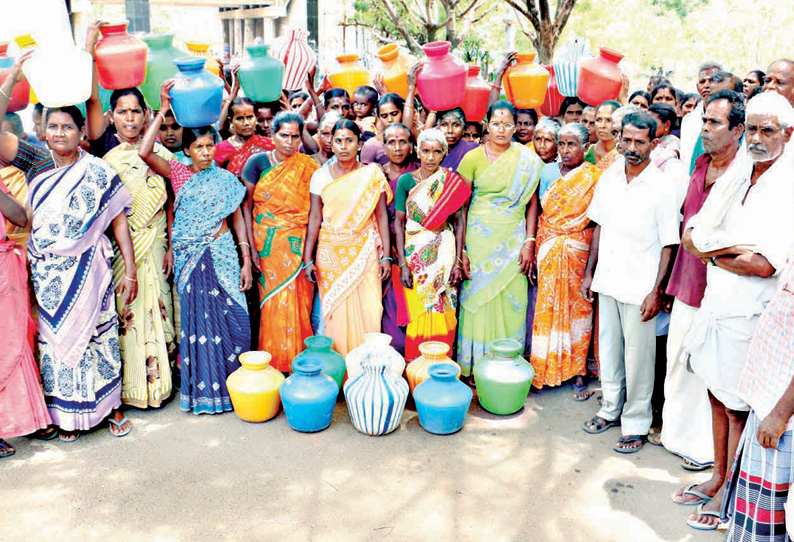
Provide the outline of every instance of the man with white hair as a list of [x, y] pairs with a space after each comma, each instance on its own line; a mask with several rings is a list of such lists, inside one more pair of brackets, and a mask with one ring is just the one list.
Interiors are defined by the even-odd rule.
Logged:
[[[794, 251], [794, 186], [788, 161], [780, 159], [792, 134], [792, 107], [783, 96], [768, 92], [753, 98], [748, 104], [746, 114], [747, 149], [748, 161], [715, 184], [701, 211], [688, 222], [682, 243], [689, 252], [708, 261], [707, 284], [701, 306], [684, 341], [683, 351], [691, 368], [707, 385], [712, 410], [715, 460], [715, 469], [711, 482], [723, 480], [710, 501], [707, 497], [686, 523], [697, 530], [714, 530], [722, 522], [720, 514], [728, 478], [728, 461], [734, 457], [754, 396], [742, 391], [740, 385], [747, 363], [750, 341], [760, 317], [776, 291], [779, 274]], [[759, 505], [769, 507], [769, 501], [761, 496]], [[734, 110], [744, 108], [740, 100], [733, 103]], [[708, 496], [706, 487], [698, 487]]]

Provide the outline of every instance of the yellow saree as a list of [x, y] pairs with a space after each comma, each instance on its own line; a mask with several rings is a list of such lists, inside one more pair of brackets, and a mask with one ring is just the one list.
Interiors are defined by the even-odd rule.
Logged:
[[323, 217], [317, 248], [316, 261], [323, 316], [326, 334], [333, 339], [336, 350], [344, 355], [350, 350], [362, 343], [364, 334], [370, 332], [380, 332], [382, 313], [382, 289], [378, 271], [382, 245], [375, 218], [375, 210], [381, 194], [385, 192], [388, 202], [392, 197], [392, 193], [380, 168], [374, 164], [369, 164], [331, 181], [322, 189]]
[[[139, 408], [158, 407], [171, 394], [171, 360], [176, 351], [172, 314], [172, 299], [171, 288], [163, 271], [163, 264], [167, 249], [167, 222], [164, 207], [167, 197], [164, 179], [150, 171], [148, 167], [138, 156], [138, 146], [122, 142], [102, 158], [111, 165], [133, 197], [128, 219], [137, 268], [138, 296], [131, 305], [125, 307], [118, 295], [116, 300], [119, 313], [119, 339], [123, 363], [122, 402]], [[114, 241], [114, 256], [112, 264], [114, 284], [118, 284], [124, 276], [124, 263]], [[175, 157], [159, 144], [154, 147], [157, 154], [167, 160]]]

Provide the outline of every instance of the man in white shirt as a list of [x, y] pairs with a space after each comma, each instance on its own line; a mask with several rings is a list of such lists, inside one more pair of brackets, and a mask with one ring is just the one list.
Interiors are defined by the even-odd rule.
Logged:
[[585, 423], [583, 429], [589, 433], [600, 433], [613, 426], [622, 425], [622, 436], [613, 449], [620, 453], [635, 453], [644, 445], [652, 422], [651, 398], [654, 382], [656, 343], [656, 317], [662, 305], [663, 282], [671, 262], [672, 247], [679, 243], [679, 216], [675, 189], [649, 158], [656, 143], [656, 122], [647, 112], [630, 113], [623, 119], [619, 145], [623, 155], [602, 175], [586, 216], [596, 223], [585, 276], [581, 286], [583, 296], [592, 302], [595, 292], [599, 292], [599, 350], [603, 403], [597, 415]]
[[696, 85], [697, 90], [701, 98], [700, 102], [691, 113], [685, 116], [682, 121], [681, 130], [681, 160], [690, 175], [694, 168], [691, 165], [694, 150], [701, 132], [703, 122], [702, 117], [704, 110], [706, 101], [711, 92], [711, 76], [723, 69], [721, 65], [715, 62], [705, 62], [700, 67], [698, 74], [698, 81]]
[[[781, 159], [794, 127], [794, 110], [785, 98], [775, 93], [765, 92], [750, 100], [747, 107], [746, 133], [747, 153], [750, 159], [738, 174], [717, 180], [702, 208], [688, 223], [683, 240], [684, 247], [695, 256], [709, 260], [706, 288], [701, 306], [684, 341], [683, 350], [691, 368], [706, 384], [711, 405], [714, 443], [714, 471], [711, 479], [693, 488], [711, 497], [687, 522], [691, 527], [701, 530], [715, 530], [721, 522], [720, 512], [731, 464], [746, 421], [749, 408], [739, 388], [752, 336], [760, 316], [776, 291], [778, 274], [794, 251], [794, 186], [790, 161]], [[732, 102], [732, 116], [741, 119], [742, 101], [738, 94], [727, 91], [712, 95], [712, 100], [723, 98]]]

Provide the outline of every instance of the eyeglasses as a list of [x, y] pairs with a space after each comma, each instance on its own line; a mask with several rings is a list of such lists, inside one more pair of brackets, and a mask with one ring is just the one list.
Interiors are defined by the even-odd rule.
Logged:
[[494, 122], [489, 122], [489, 128], [495, 131], [502, 129], [511, 130], [516, 127], [514, 123]]
[[176, 123], [173, 123], [169, 124], [162, 124], [158, 127], [160, 131], [165, 131], [169, 129], [175, 131], [180, 129], [182, 127], [178, 124]]

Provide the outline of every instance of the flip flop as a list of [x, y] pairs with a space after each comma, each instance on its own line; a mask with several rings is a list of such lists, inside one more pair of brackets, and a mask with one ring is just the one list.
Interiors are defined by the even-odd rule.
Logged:
[[712, 467], [714, 463], [702, 464], [698, 463], [685, 458], [682, 459], [681, 467], [686, 470], [694, 472], [698, 472], [706, 470]]
[[647, 438], [647, 442], [655, 446], [663, 446], [663, 444], [661, 440], [661, 432], [656, 432], [654, 433], [650, 433]]
[[[712, 497], [692, 488], [699, 484], [693, 483], [684, 488], [681, 496], [677, 496], [677, 491], [671, 495], [671, 500], [676, 504], [684, 506], [700, 506], [712, 500]], [[684, 501], [680, 499], [688, 494], [696, 497], [700, 500], [690, 501]]]
[[[637, 452], [642, 449], [647, 439], [647, 435], [631, 435], [629, 436], [623, 436], [619, 439], [617, 444], [613, 446], [613, 450], [619, 453], [624, 454], [632, 454]], [[640, 446], [632, 448], [622, 448], [617, 445], [621, 443], [627, 444], [632, 442], [640, 442]]]
[[8, 443], [2, 439], [0, 439], [0, 459], [12, 456], [16, 453], [16, 450]]
[[[592, 396], [594, 392], [589, 391], [587, 385], [578, 386], [574, 382], [571, 385], [574, 391], [573, 399], [577, 402], [583, 402], [588, 400]], [[586, 395], [583, 395], [582, 392], [586, 392]]]
[[43, 441], [47, 441], [52, 440], [58, 437], [58, 432], [54, 427], [50, 426], [45, 429], [42, 429], [33, 434], [32, 437]]
[[[614, 420], [612, 421], [597, 417], [599, 416], [594, 416], [593, 418], [587, 421], [583, 425], [583, 429], [586, 433], [593, 434], [599, 434], [604, 432], [613, 427], [616, 427], [620, 425], [620, 420]], [[601, 425], [598, 420], [600, 419], [607, 423]], [[597, 427], [594, 429], [590, 429], [590, 425]]]
[[81, 434], [77, 431], [71, 432], [68, 432], [73, 434], [74, 438], [68, 439], [70, 438], [64, 438], [59, 431], [58, 436], [59, 440], [63, 442], [70, 443], [74, 442], [79, 439], [80, 435]]
[[[109, 424], [108, 431], [115, 437], [121, 438], [129, 434], [131, 430], [131, 423], [126, 431], [117, 434], [113, 432], [112, 428]], [[109, 422], [119, 428], [129, 421], [125, 415], [121, 421], [117, 421], [110, 417], [108, 419]]]
[[697, 519], [687, 519], [687, 525], [694, 529], [704, 531], [710, 531], [717, 530], [724, 523], [720, 518], [720, 513], [716, 512], [702, 510], [703, 504], [699, 504], [697, 511], [698, 517], [703, 516], [709, 516], [718, 518], [720, 521], [715, 525], [705, 525], [697, 521]]

